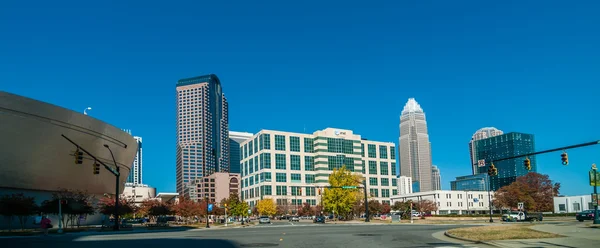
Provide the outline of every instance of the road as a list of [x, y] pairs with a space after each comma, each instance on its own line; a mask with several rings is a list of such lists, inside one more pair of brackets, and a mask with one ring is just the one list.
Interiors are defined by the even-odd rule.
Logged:
[[319, 247], [358, 247], [362, 248], [393, 247], [485, 247], [481, 245], [465, 244], [457, 244], [434, 238], [432, 234], [439, 234], [448, 229], [459, 227], [448, 225], [382, 225], [342, 224], [338, 225], [328, 224], [296, 223], [275, 222], [271, 225], [262, 225], [254, 227], [227, 229], [199, 229], [184, 231], [122, 234], [89, 235], [83, 236], [74, 234], [59, 236], [18, 238], [0, 240], [4, 247], [58, 247], [62, 248], [81, 247], [91, 248], [146, 247], [176, 247], [193, 246], [226, 248], [231, 247], [306, 247], [314, 248]]

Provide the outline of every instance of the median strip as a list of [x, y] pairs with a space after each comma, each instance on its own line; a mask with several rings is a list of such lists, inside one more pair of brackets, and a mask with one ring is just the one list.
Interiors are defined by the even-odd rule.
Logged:
[[451, 237], [475, 242], [480, 241], [502, 240], [515, 239], [532, 239], [553, 238], [562, 237], [564, 236], [539, 231], [528, 228], [532, 225], [498, 225], [496, 226], [487, 226], [471, 227], [452, 229], [447, 231], [446, 234]]

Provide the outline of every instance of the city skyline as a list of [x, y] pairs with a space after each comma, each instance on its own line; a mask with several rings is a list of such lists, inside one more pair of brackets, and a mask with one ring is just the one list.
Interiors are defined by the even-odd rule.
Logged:
[[[108, 16], [105, 9], [85, 3], [47, 11], [46, 4], [11, 3], [1, 10], [6, 24], [0, 28], [12, 38], [0, 40], [2, 90], [49, 103], [79, 112], [90, 106], [89, 116], [118, 127], [129, 127], [144, 139], [144, 182], [164, 191], [176, 191], [175, 165], [176, 147], [175, 131], [174, 82], [179, 78], [214, 73], [222, 80], [229, 103], [230, 129], [254, 133], [263, 129], [312, 132], [329, 125], [352, 130], [369, 139], [398, 143], [398, 116], [407, 99], [414, 96], [426, 109], [433, 161], [442, 171], [442, 189], [448, 189], [449, 181], [473, 173], [467, 147], [474, 131], [484, 127], [497, 127], [505, 131], [536, 134], [536, 149], [541, 150], [597, 140], [598, 103], [596, 94], [600, 89], [596, 58], [600, 57], [600, 35], [592, 31], [600, 18], [595, 12], [599, 3], [575, 4], [516, 2], [509, 4], [486, 3], [459, 5], [449, 2], [411, 4], [399, 1], [378, 5], [339, 4], [327, 3], [320, 8], [274, 4], [265, 7], [251, 4], [228, 4], [216, 1], [208, 3], [193, 2], [180, 5], [138, 5], [139, 17], [123, 6], [113, 5]], [[587, 173], [592, 163], [599, 163], [596, 146], [569, 150], [570, 166], [560, 165], [560, 152], [536, 156], [539, 172], [562, 184], [561, 195], [589, 194]], [[197, 12], [202, 9], [212, 10], [202, 14]]]

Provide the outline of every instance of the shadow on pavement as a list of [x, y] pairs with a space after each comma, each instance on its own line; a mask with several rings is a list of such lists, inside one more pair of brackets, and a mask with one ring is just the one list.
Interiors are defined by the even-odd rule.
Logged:
[[[102, 247], [104, 248], [109, 247], [113, 248], [120, 247], [190, 247], [199, 246], [204, 247], [235, 248], [241, 246], [228, 240], [216, 239], [178, 239], [162, 238], [160, 239], [143, 239], [121, 240], [102, 240], [80, 241], [75, 241], [68, 243], [75, 247]], [[60, 247], [66, 247], [62, 243]]]

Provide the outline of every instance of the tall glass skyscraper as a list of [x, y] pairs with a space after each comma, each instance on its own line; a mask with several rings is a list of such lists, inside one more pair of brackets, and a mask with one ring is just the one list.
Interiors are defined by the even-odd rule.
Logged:
[[230, 173], [241, 173], [241, 168], [240, 164], [241, 158], [241, 149], [240, 144], [245, 141], [253, 137], [255, 134], [245, 132], [241, 132], [229, 131], [230, 153]]
[[[472, 174], [475, 175], [479, 173], [478, 170], [479, 165], [478, 160], [475, 159], [476, 149], [475, 145], [475, 141], [492, 137], [493, 137], [504, 134], [502, 133], [504, 132], [494, 127], [485, 127], [478, 130], [474, 133], [470, 142], [469, 143], [469, 147], [471, 162], [472, 170]], [[480, 165], [484, 167], [484, 164]]]
[[412, 177], [413, 188], [413, 192], [425, 192], [433, 190], [432, 173], [431, 151], [426, 120], [424, 111], [414, 98], [410, 98], [404, 107], [400, 117], [400, 131], [399, 144], [400, 168], [400, 176]]
[[[535, 148], [534, 135], [515, 132], [509, 133], [475, 141], [474, 146], [476, 149], [475, 156], [475, 160], [485, 160], [485, 166], [478, 167], [478, 173], [487, 173], [492, 160], [500, 159], [534, 152]], [[495, 162], [494, 164], [498, 170], [498, 176], [491, 177], [491, 189], [495, 191], [500, 188], [515, 182], [517, 177], [527, 174], [529, 171], [524, 168], [523, 162], [525, 158], [518, 158]], [[537, 172], [537, 165], [535, 156], [529, 157], [531, 162], [532, 172]]]
[[[196, 179], [218, 172], [229, 172], [229, 147], [228, 120], [228, 105], [219, 80], [215, 74], [178, 80], [176, 87], [176, 109], [177, 113], [176, 124], [176, 182], [177, 192], [184, 196], [186, 186], [194, 184]], [[189, 195], [192, 199], [197, 200], [197, 195]]]

